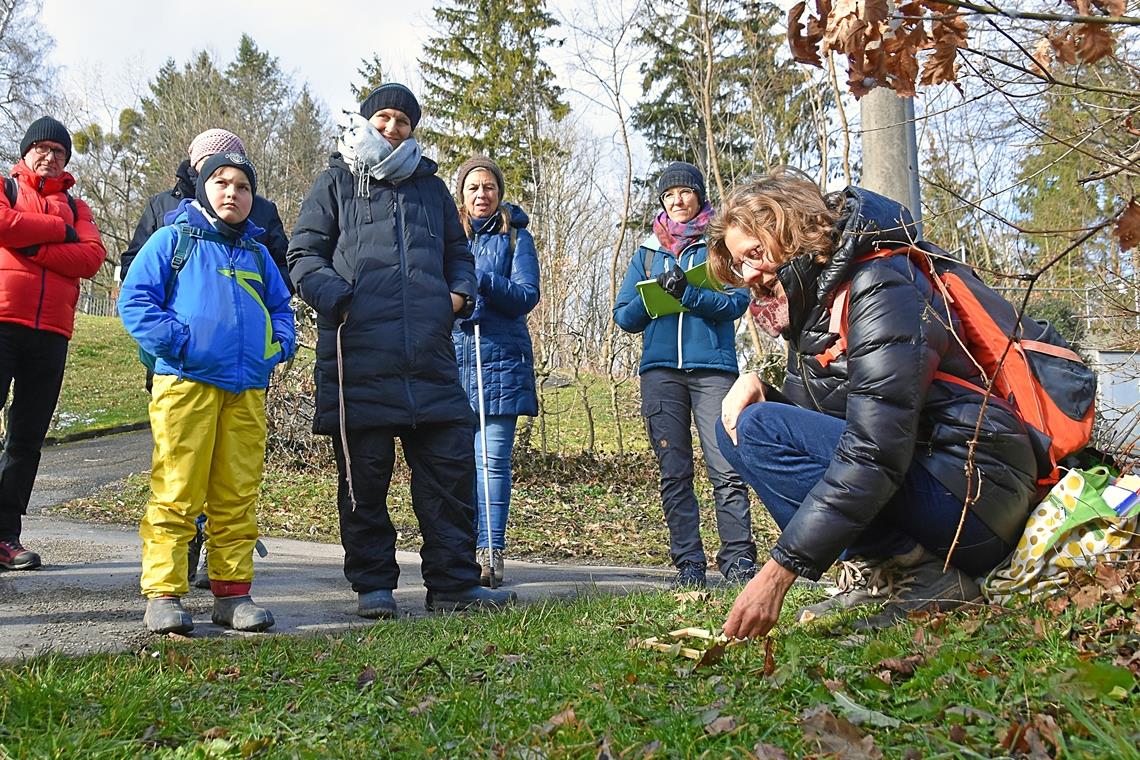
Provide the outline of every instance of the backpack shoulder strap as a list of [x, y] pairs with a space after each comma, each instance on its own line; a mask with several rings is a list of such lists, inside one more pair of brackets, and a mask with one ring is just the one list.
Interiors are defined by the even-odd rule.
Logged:
[[18, 182], [16, 178], [10, 176], [5, 178], [4, 183], [4, 193], [10, 205], [15, 208], [18, 196]]
[[647, 248], [643, 248], [643, 268], [645, 275], [647, 278], [652, 276], [651, 269], [653, 253], [652, 249]]
[[165, 296], [163, 306], [167, 305], [172, 297], [176, 281], [179, 274], [193, 250], [197, 240], [201, 236], [196, 233], [196, 228], [184, 223], [176, 226], [177, 234], [177, 240], [174, 253], [171, 260], [171, 276], [166, 283]]
[[75, 199], [69, 192], [65, 191], [64, 193], [73, 216], [73, 221], [78, 221], [78, 209], [77, 204]]

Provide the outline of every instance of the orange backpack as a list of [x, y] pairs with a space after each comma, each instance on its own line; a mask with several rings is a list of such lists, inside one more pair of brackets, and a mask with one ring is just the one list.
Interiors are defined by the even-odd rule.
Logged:
[[[935, 379], [953, 383], [1007, 401], [1029, 428], [1039, 462], [1039, 485], [1050, 485], [1059, 479], [1058, 461], [1085, 448], [1090, 439], [1095, 415], [1096, 375], [1049, 323], [1021, 316], [1010, 302], [986, 285], [971, 268], [954, 260], [935, 247], [923, 242], [922, 248], [914, 246], [877, 250], [858, 259], [856, 263], [897, 254], [906, 254], [929, 279], [958, 318], [962, 328], [961, 342], [986, 381], [984, 388], [944, 372], [935, 372]], [[848, 329], [847, 318], [850, 281], [839, 288], [832, 304], [829, 331], [839, 336], [834, 345], [816, 357], [823, 367], [846, 351]]]

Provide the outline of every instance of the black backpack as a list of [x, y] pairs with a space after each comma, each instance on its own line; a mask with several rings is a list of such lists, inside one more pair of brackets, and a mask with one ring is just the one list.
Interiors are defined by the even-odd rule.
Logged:
[[[6, 177], [4, 181], [4, 193], [11, 207], [15, 208], [18, 196], [19, 188], [18, 180], [14, 177]], [[69, 192], [64, 191], [68, 204], [71, 209], [73, 216], [73, 221], [78, 221], [78, 211], [76, 202]]]

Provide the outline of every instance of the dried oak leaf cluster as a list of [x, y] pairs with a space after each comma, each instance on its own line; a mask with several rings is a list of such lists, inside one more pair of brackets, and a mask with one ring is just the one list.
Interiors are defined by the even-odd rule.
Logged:
[[[888, 87], [901, 96], [915, 96], [916, 85], [958, 84], [957, 52], [966, 47], [969, 28], [967, 17], [957, 3], [922, 0], [898, 3], [892, 12], [888, 0], [814, 0], [814, 13], [804, 18], [808, 2], [800, 1], [789, 10], [788, 37], [793, 59], [821, 67], [823, 55], [832, 52], [848, 57], [848, 89], [858, 98], [876, 87]], [[1034, 50], [1031, 65], [1035, 73], [1044, 77], [1055, 62], [1066, 64], [1091, 63], [1114, 53], [1116, 41], [1110, 23], [1125, 13], [1125, 0], [1065, 0], [1075, 15], [1058, 14]], [[918, 58], [920, 52], [925, 53], [921, 67]]]

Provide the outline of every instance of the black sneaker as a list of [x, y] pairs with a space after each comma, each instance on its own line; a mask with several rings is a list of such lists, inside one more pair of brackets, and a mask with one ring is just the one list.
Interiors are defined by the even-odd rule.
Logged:
[[10, 570], [29, 570], [41, 567], [41, 559], [38, 554], [24, 548], [18, 539], [0, 540], [0, 567]]
[[753, 559], [746, 557], [741, 557], [730, 564], [723, 574], [727, 581], [732, 584], [745, 584], [755, 576], [758, 571], [758, 567]]
[[466, 589], [450, 591], [436, 591], [428, 590], [426, 598], [426, 609], [430, 611], [456, 611], [472, 609], [498, 610], [517, 602], [517, 595], [514, 591], [497, 589], [493, 590], [476, 585]]
[[692, 561], [683, 561], [677, 567], [677, 574], [670, 583], [670, 587], [674, 589], [703, 588], [707, 587], [706, 576], [706, 566], [700, 562]]

